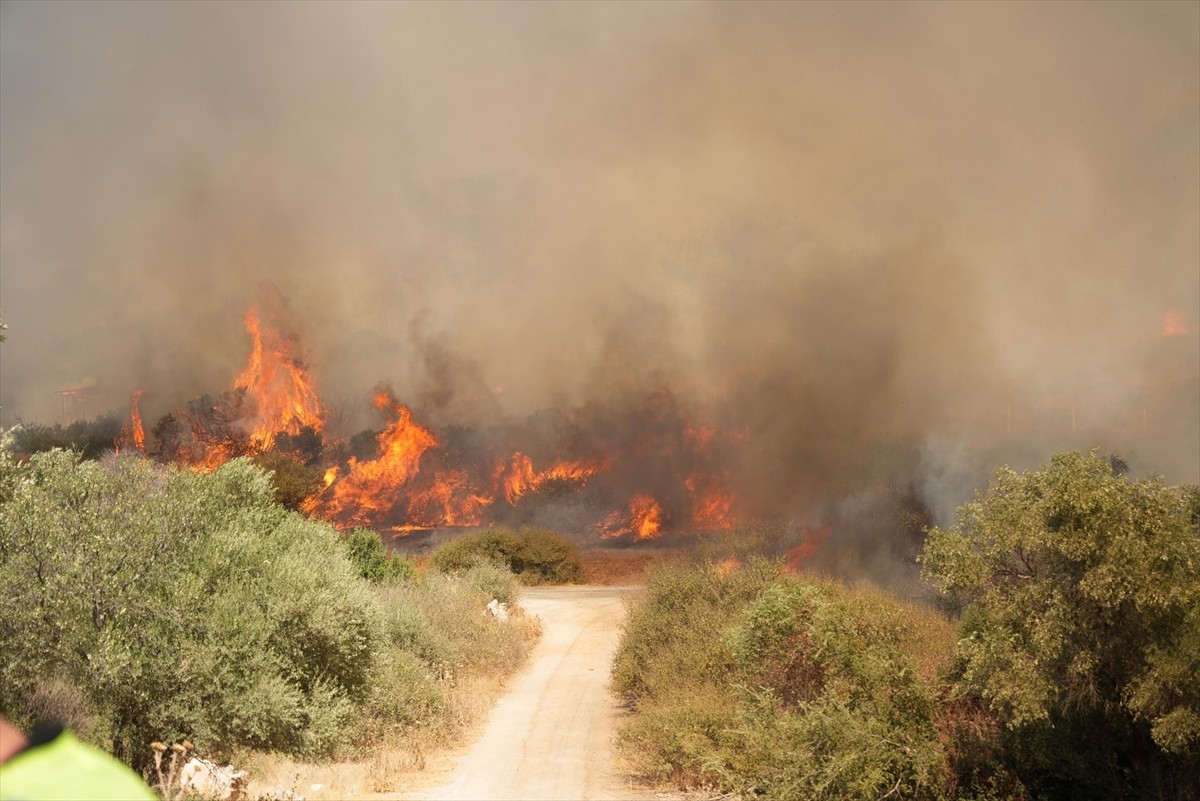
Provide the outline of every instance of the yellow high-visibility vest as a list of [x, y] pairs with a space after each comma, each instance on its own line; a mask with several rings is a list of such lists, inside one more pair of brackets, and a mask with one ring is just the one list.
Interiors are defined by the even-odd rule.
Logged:
[[128, 767], [107, 753], [81, 742], [70, 731], [64, 731], [48, 742], [31, 746], [15, 755], [0, 767], [0, 801], [159, 801], [158, 796]]

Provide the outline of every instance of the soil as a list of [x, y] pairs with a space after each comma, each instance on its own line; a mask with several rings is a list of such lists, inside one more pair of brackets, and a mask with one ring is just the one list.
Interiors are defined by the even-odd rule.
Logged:
[[522, 607], [542, 620], [543, 634], [525, 669], [515, 678], [509, 692], [498, 702], [476, 742], [463, 751], [453, 768], [433, 786], [403, 796], [426, 801], [504, 799], [665, 799], [671, 796], [642, 788], [618, 764], [613, 739], [622, 712], [609, 690], [609, 672], [627, 610], [626, 602], [643, 590], [636, 586], [574, 586], [526, 589], [522, 594]]

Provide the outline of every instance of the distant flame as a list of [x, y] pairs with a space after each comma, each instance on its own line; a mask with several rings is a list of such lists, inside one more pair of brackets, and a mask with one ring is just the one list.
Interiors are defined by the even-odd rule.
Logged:
[[786, 551], [784, 555], [784, 563], [786, 568], [796, 572], [800, 571], [803, 565], [820, 547], [830, 534], [830, 526], [823, 526], [819, 528], [808, 530], [800, 544]]
[[615, 538], [631, 535], [638, 541], [655, 538], [662, 533], [664, 522], [664, 514], [662, 508], [653, 497], [639, 492], [631, 499], [627, 513], [615, 512], [609, 515], [602, 525], [605, 539]]
[[482, 524], [482, 513], [493, 501], [493, 497], [472, 490], [468, 473], [464, 470], [443, 470], [435, 475], [433, 485], [422, 492], [414, 494], [408, 505], [409, 523], [423, 527], [446, 526], [475, 526]]
[[[242, 318], [251, 343], [244, 367], [228, 390], [213, 398], [206, 395], [172, 414], [171, 424], [156, 428], [156, 456], [201, 471], [213, 470], [232, 459], [278, 449], [283, 435], [302, 435], [283, 454], [324, 470], [323, 485], [300, 505], [301, 511], [342, 526], [383, 525], [396, 531], [525, 522], [540, 515], [537, 503], [575, 518], [569, 525], [596, 531], [606, 538], [653, 539], [669, 531], [730, 529], [740, 510], [730, 486], [730, 452], [748, 433], [711, 424], [702, 408], [695, 410], [665, 387], [651, 394], [615, 436], [609, 420], [599, 419], [601, 430], [588, 430], [588, 412], [563, 415], [563, 428], [504, 424], [484, 438], [448, 430], [448, 445], [442, 450], [437, 434], [414, 421], [413, 412], [385, 391], [375, 394], [374, 403], [391, 421], [376, 438], [378, 450], [373, 459], [346, 457], [346, 442], [331, 441], [324, 429], [326, 416], [296, 337], [273, 325], [276, 315], [252, 306]], [[132, 430], [119, 442], [145, 447], [137, 390], [131, 405]], [[520, 448], [522, 432], [533, 435], [531, 452]], [[567, 497], [595, 480], [594, 491]], [[631, 485], [641, 490], [630, 498]]]
[[395, 419], [378, 437], [380, 453], [377, 458], [361, 462], [351, 457], [347, 475], [329, 485], [329, 495], [310, 499], [303, 507], [308, 512], [319, 512], [326, 516], [339, 518], [355, 525], [372, 524], [387, 516], [401, 499], [403, 487], [419, 472], [419, 463], [424, 452], [438, 445], [436, 437], [428, 430], [413, 421], [411, 411], [385, 392], [377, 392], [373, 400], [376, 407], [393, 415]]
[[[725, 530], [731, 528], [733, 524], [731, 515], [734, 498], [733, 494], [724, 489], [717, 480], [698, 471], [687, 478], [684, 484], [692, 500], [691, 519], [696, 527], [707, 530]], [[727, 477], [723, 474], [720, 478], [722, 482]]]
[[634, 531], [638, 540], [650, 539], [661, 533], [663, 520], [663, 513], [661, 508], [654, 498], [647, 495], [636, 495], [631, 502], [630, 508], [633, 520]]
[[1181, 335], [1185, 335], [1189, 333], [1189, 328], [1183, 317], [1182, 313], [1174, 309], [1169, 309], [1164, 313], [1163, 336]]
[[143, 423], [139, 408], [139, 401], [144, 392], [144, 388], [139, 388], [132, 393], [131, 404], [131, 423], [132, 435], [135, 447], [140, 451], [145, 451], [145, 436]]
[[256, 312], [252, 309], [244, 315], [244, 323], [253, 340], [252, 349], [245, 368], [235, 381], [235, 388], [245, 391], [247, 400], [252, 405], [251, 421], [253, 428], [250, 437], [253, 448], [262, 451], [270, 448], [279, 433], [297, 434], [305, 425], [319, 431], [323, 426], [324, 414], [306, 366], [295, 351], [296, 341], [269, 328], [264, 329]]
[[535, 471], [531, 458], [518, 451], [511, 457], [506, 469], [502, 464], [498, 471], [505, 497], [510, 505], [515, 505], [519, 498], [530, 492], [535, 492], [552, 481], [567, 481], [584, 483], [592, 476], [605, 469], [604, 463], [583, 460], [557, 463], [542, 471]]

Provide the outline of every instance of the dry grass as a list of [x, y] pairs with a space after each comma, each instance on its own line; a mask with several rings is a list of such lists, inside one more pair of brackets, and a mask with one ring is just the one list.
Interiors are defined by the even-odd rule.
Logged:
[[[511, 683], [512, 674], [499, 675], [480, 670], [458, 674], [446, 690], [447, 713], [435, 725], [418, 727], [376, 745], [363, 758], [329, 762], [304, 762], [283, 755], [252, 752], [237, 755], [233, 763], [250, 774], [249, 799], [281, 798], [286, 790], [311, 801], [345, 801], [349, 799], [380, 801], [405, 798], [413, 792], [446, 781], [460, 753], [483, 726], [492, 708]], [[510, 625], [519, 626], [528, 653], [540, 635], [540, 622], [517, 611], [510, 620]]]
[[681, 552], [669, 550], [624, 550], [597, 548], [580, 552], [580, 559], [584, 568], [584, 583], [596, 585], [621, 585], [645, 583], [646, 571], [650, 565], [661, 561], [681, 558]]

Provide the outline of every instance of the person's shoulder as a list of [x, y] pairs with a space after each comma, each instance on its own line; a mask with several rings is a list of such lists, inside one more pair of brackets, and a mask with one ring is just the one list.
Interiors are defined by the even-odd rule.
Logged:
[[29, 745], [0, 766], [0, 801], [58, 801], [157, 801], [157, 796], [135, 772], [112, 756], [79, 740], [69, 731], [58, 727], [57, 733], [36, 730], [31, 734]]

